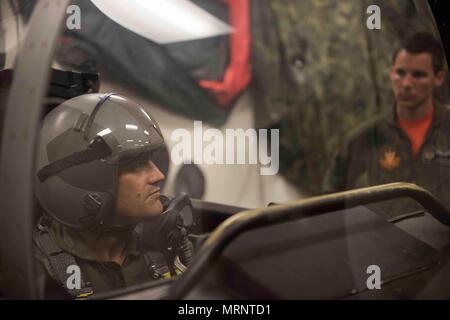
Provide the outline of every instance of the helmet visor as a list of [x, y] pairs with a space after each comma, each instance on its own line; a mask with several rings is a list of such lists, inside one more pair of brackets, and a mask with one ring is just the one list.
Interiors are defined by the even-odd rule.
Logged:
[[152, 155], [156, 155], [156, 150], [165, 149], [165, 144], [161, 132], [156, 123], [146, 111], [141, 107], [132, 102], [117, 95], [112, 95], [97, 108], [93, 112], [88, 120], [84, 132], [85, 136], [91, 141], [100, 135], [111, 150], [111, 155], [101, 160], [113, 165], [118, 165], [133, 162], [143, 154]]

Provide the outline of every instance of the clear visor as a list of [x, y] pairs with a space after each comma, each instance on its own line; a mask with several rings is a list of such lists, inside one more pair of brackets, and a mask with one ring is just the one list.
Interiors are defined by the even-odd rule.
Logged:
[[151, 155], [156, 150], [165, 146], [164, 141], [159, 129], [156, 124], [147, 112], [141, 107], [117, 95], [112, 95], [101, 104], [96, 107], [85, 125], [84, 133], [90, 141], [100, 135], [111, 149], [112, 155], [102, 160], [112, 165], [123, 164], [134, 160], [144, 153]]

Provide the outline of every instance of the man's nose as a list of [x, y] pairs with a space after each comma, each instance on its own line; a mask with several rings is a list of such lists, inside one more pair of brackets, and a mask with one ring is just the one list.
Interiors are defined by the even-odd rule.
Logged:
[[149, 183], [151, 184], [155, 184], [164, 180], [165, 178], [165, 176], [157, 166], [151, 161], [149, 163], [149, 173], [148, 171], [149, 179]]
[[411, 88], [413, 84], [413, 79], [412, 75], [408, 74], [406, 74], [403, 78], [401, 83], [403, 88]]

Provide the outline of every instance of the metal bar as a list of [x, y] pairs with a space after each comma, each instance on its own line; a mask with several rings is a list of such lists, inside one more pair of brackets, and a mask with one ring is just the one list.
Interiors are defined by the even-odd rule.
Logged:
[[236, 237], [245, 232], [254, 229], [299, 219], [354, 207], [380, 201], [389, 200], [404, 197], [412, 198], [422, 205], [428, 212], [445, 225], [450, 226], [450, 210], [428, 191], [414, 184], [399, 182], [352, 190], [300, 200], [289, 204], [273, 206], [267, 208], [244, 211], [233, 216], [222, 223], [211, 235], [197, 253], [192, 263], [187, 270], [173, 286], [167, 299], [180, 299], [186, 296], [191, 290], [207, 272], [213, 262], [217, 259], [220, 254]]
[[32, 240], [33, 195], [35, 148], [37, 144], [37, 134], [43, 109], [43, 100], [46, 94], [53, 55], [69, 0], [42, 0], [37, 3], [29, 22], [28, 33], [19, 53], [5, 115], [0, 157], [0, 203], [2, 207], [0, 214], [0, 255], [3, 265], [5, 281], [4, 295], [9, 298], [23, 298], [32, 299], [37, 297], [37, 293], [33, 267]]

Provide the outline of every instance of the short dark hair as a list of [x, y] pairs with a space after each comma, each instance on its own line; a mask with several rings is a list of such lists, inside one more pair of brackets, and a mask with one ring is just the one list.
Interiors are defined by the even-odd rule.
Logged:
[[412, 35], [406, 38], [401, 44], [399, 48], [394, 52], [393, 59], [392, 63], [394, 64], [399, 51], [404, 50], [411, 54], [429, 53], [432, 58], [433, 69], [435, 73], [436, 73], [444, 69], [444, 55], [442, 47], [439, 41], [429, 33], [420, 32]]

